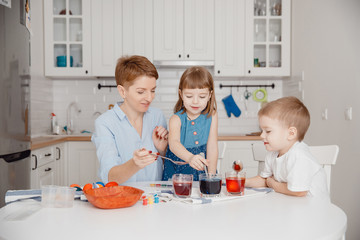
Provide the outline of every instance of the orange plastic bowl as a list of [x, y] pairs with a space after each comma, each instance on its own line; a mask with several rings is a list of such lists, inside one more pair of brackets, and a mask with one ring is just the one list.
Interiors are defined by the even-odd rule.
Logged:
[[92, 189], [85, 190], [84, 193], [89, 202], [96, 207], [104, 209], [111, 209], [118, 208], [129, 207], [135, 204], [140, 198], [144, 192], [143, 190], [128, 186], [114, 186], [110, 187], [107, 187]]

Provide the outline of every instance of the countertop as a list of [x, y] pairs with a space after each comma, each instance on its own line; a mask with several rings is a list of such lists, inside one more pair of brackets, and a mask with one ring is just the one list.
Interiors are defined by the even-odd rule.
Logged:
[[[91, 141], [91, 134], [84, 134], [80, 135], [50, 135], [42, 136], [31, 138], [31, 150], [34, 150], [52, 145], [69, 141]], [[261, 140], [260, 136], [256, 136], [236, 135], [219, 135], [218, 138], [219, 141], [259, 141]]]

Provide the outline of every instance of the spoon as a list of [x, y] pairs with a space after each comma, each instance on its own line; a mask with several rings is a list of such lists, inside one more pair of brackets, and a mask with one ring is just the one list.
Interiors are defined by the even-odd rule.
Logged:
[[188, 164], [187, 162], [175, 161], [171, 159], [161, 155], [159, 155], [155, 153], [151, 153], [151, 155], [157, 156], [170, 161], [177, 165], [184, 165]]
[[[208, 172], [208, 168], [204, 163], [204, 170], [207, 176], [209, 176]], [[198, 154], [203, 157], [204, 158], [205, 158], [205, 154], [202, 152]]]

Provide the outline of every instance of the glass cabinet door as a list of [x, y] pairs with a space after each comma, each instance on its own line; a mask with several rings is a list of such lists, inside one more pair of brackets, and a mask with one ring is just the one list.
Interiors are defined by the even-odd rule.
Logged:
[[[53, 76], [68, 76], [72, 75], [76, 76], [89, 74], [89, 70], [88, 66], [84, 66], [85, 55], [91, 50], [84, 50], [89, 43], [89, 39], [84, 38], [84, 21], [89, 21], [90, 13], [90, 8], [83, 6], [82, 0], [49, 0], [44, 2], [45, 30], [45, 52], [46, 64], [45, 69], [46, 75]], [[83, 12], [88, 8], [87, 15]]]
[[290, 74], [290, 0], [247, 0], [246, 23], [247, 33], [246, 42], [246, 55], [247, 75], [260, 76], [285, 76]]

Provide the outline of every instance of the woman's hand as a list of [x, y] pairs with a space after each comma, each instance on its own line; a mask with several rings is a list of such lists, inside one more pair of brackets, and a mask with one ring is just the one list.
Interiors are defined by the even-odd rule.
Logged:
[[137, 150], [134, 151], [133, 156], [133, 160], [136, 165], [140, 168], [142, 168], [146, 167], [146, 166], [151, 164], [157, 160], [157, 156], [152, 155], [151, 152], [152, 151], [149, 151], [144, 148]]
[[204, 163], [207, 167], [208, 165], [208, 160], [207, 160], [203, 157], [200, 155], [193, 155], [190, 160], [189, 163], [190, 166], [195, 169], [199, 171], [203, 171], [204, 169]]
[[164, 155], [168, 144], [168, 130], [161, 126], [157, 126], [153, 131], [152, 138], [154, 145], [158, 151], [161, 155]]

